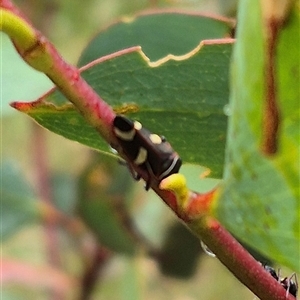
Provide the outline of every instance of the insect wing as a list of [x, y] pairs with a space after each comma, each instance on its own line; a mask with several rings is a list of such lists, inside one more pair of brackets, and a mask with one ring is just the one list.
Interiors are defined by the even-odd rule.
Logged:
[[140, 141], [140, 145], [147, 150], [147, 161], [148, 167], [155, 177], [160, 180], [174, 173], [178, 172], [181, 165], [181, 160], [176, 152], [172, 148], [170, 144], [163, 138], [155, 134], [153, 134], [146, 129], [142, 128], [136, 133], [139, 137]]
[[[121, 115], [117, 115], [114, 120], [113, 125], [113, 130], [122, 148], [124, 153], [134, 164], [139, 166], [148, 172], [149, 178], [153, 176], [159, 181], [168, 176], [174, 173], [178, 173], [182, 163], [180, 158], [176, 152], [172, 148], [165, 138], [151, 132], [143, 127], [139, 122], [131, 120]], [[147, 183], [148, 189], [150, 185], [150, 179]]]

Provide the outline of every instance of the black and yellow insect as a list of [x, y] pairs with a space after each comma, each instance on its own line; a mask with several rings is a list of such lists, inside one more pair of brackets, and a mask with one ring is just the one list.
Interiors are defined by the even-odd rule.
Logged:
[[[131, 120], [121, 115], [117, 115], [113, 122], [113, 131], [124, 153], [133, 165], [137, 165], [148, 173], [148, 179], [146, 183], [146, 190], [150, 189], [153, 177], [158, 182], [172, 174], [179, 172], [182, 162], [178, 154], [174, 151], [169, 142], [163, 137], [152, 133], [143, 127], [139, 122]], [[140, 179], [140, 175], [138, 173], [135, 179]]]

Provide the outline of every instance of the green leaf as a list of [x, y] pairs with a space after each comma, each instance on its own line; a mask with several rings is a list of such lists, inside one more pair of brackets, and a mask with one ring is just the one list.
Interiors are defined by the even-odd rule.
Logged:
[[66, 215], [70, 216], [74, 216], [75, 212], [76, 202], [76, 187], [77, 181], [69, 174], [57, 173], [52, 174], [51, 183], [53, 198], [53, 205], [62, 212]]
[[296, 271], [300, 270], [299, 248], [300, 242], [299, 228], [300, 206], [299, 184], [300, 180], [299, 166], [300, 114], [299, 101], [300, 97], [299, 82], [299, 58], [300, 48], [299, 30], [300, 22], [299, 11], [295, 7], [280, 30], [275, 50], [277, 54], [275, 67], [276, 77], [276, 98], [280, 113], [280, 120], [278, 136], [278, 150], [273, 156], [263, 155], [261, 148], [263, 137], [262, 133], [263, 123], [263, 112], [265, 108], [266, 98], [265, 90], [266, 80], [266, 45], [263, 20], [259, 1], [245, 0], [241, 2], [238, 20], [239, 26], [236, 46], [234, 51], [232, 92], [230, 106], [232, 115], [229, 127], [227, 161], [226, 160], [224, 189], [217, 210], [217, 216], [234, 234], [275, 261]]
[[[223, 169], [225, 141], [227, 122], [224, 112], [228, 99], [228, 72], [232, 41], [219, 44], [214, 42], [203, 43], [198, 50], [180, 60], [167, 60], [156, 67], [150, 66], [138, 50], [133, 50], [123, 55], [114, 57], [95, 64], [87, 70], [83, 71], [82, 75], [98, 94], [117, 110], [134, 111], [129, 117], [141, 120], [145, 127], [156, 133], [163, 135], [167, 138], [186, 163], [194, 163], [204, 165], [212, 170], [212, 177], [221, 177]], [[109, 147], [99, 136], [95, 129], [88, 125], [72, 106], [66, 106], [67, 101], [59, 92], [55, 91], [45, 99], [30, 104], [26, 104], [19, 108], [36, 120], [39, 124], [56, 133], [99, 150], [109, 152]]]
[[233, 26], [233, 21], [228, 19], [208, 17], [200, 14], [192, 14], [180, 12], [166, 12], [162, 11], [148, 14], [141, 15], [131, 19], [125, 19], [108, 27], [94, 38], [82, 54], [78, 64], [82, 66], [98, 58], [118, 51], [124, 49], [140, 45], [146, 55], [151, 61], [155, 61], [169, 54], [177, 55], [183, 55], [197, 47], [200, 41], [208, 39], [219, 39], [228, 37]]
[[185, 226], [178, 222], [177, 222], [169, 228], [161, 250], [161, 258], [159, 261], [159, 266], [161, 271], [164, 275], [169, 276], [175, 277], [183, 279], [187, 279], [193, 275], [196, 271], [197, 265], [197, 261], [202, 251], [200, 244], [200, 240], [193, 235]]
[[1, 177], [1, 235], [2, 241], [9, 237], [25, 225], [33, 221], [37, 220], [38, 214], [36, 198], [29, 184], [25, 181], [24, 176], [14, 163], [7, 161], [3, 161], [0, 169]]
[[80, 214], [84, 221], [94, 233], [97, 237], [99, 242], [106, 247], [119, 253], [133, 254], [135, 247], [135, 241], [131, 234], [129, 228], [131, 224], [127, 222], [128, 211], [129, 205], [128, 201], [131, 197], [130, 193], [133, 181], [128, 174], [128, 170], [123, 166], [118, 166], [115, 161], [108, 157], [97, 154], [86, 169], [81, 176], [78, 190], [79, 194], [78, 209]]

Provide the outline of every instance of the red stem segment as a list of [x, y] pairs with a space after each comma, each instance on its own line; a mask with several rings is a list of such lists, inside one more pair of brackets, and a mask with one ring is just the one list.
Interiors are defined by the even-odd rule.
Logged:
[[[32, 128], [33, 140], [33, 157], [36, 172], [35, 173], [37, 178], [36, 178], [39, 200], [49, 205], [53, 205], [53, 200], [51, 187], [49, 170], [47, 162], [48, 161], [45, 140], [45, 131], [34, 123]], [[46, 247], [46, 249], [49, 262], [53, 267], [58, 268], [61, 266], [58, 237], [56, 231], [57, 227], [57, 223], [52, 221], [54, 220], [49, 218], [45, 220], [44, 226]], [[52, 300], [57, 300], [65, 298], [60, 291], [50, 291]]]
[[68, 98], [91, 125], [96, 128], [105, 140], [111, 144], [112, 142], [116, 143], [116, 140], [111, 131], [111, 125], [114, 118], [115, 114], [111, 107], [94, 91], [80, 75], [79, 70], [75, 67], [68, 64], [64, 61], [57, 51], [49, 41], [27, 21], [25, 16], [8, 0], [1, 0], [0, 6], [16, 16], [20, 17], [23, 21], [27, 23], [25, 26], [29, 33], [35, 35], [27, 42], [27, 46], [24, 47], [24, 39], [16, 35], [10, 36], [17, 50], [23, 59], [31, 66], [37, 70], [46, 74], [50, 80], [54, 82], [58, 89]]
[[[34, 29], [37, 42], [26, 49], [22, 49], [22, 45], [17, 39], [13, 41], [20, 54], [30, 65], [46, 74], [56, 85], [61, 92], [76, 106], [79, 111], [91, 125], [95, 127], [107, 142], [112, 145], [118, 145], [117, 141], [112, 132], [112, 124], [115, 114], [110, 106], [101, 99], [95, 92], [80, 76], [79, 70], [63, 61], [63, 60], [54, 47], [38, 32]], [[253, 291], [260, 299], [267, 300], [291, 300], [295, 298], [289, 294], [286, 298], [286, 291], [263, 268], [217, 221], [210, 219], [208, 225], [199, 226], [199, 222], [190, 220], [187, 224], [191, 229], [217, 256], [224, 265], [235, 274], [236, 277]], [[168, 191], [163, 191], [158, 188], [159, 182], [155, 182], [152, 187], [155, 191], [172, 210], [180, 217], [186, 220], [186, 217], [183, 217], [178, 209], [174, 194]], [[17, 9], [12, 4], [9, 0], [1, 0], [0, 6], [21, 17], [26, 20]], [[141, 175], [143, 179], [147, 180], [148, 174], [129, 161], [128, 163]], [[47, 67], [45, 72], [43, 65], [45, 58]]]
[[99, 282], [99, 275], [110, 258], [111, 257], [111, 253], [107, 250], [106, 249], [101, 247], [97, 247], [93, 258], [91, 262], [91, 264], [87, 269], [82, 279], [82, 285], [81, 283], [82, 289], [80, 299], [81, 300], [86, 300], [91, 299], [91, 295], [97, 282]]
[[236, 240], [226, 229], [224, 229], [220, 223], [211, 217], [207, 217], [204, 221], [207, 225], [199, 227], [199, 222], [192, 222], [188, 225], [208, 247], [227, 268], [244, 284], [255, 294], [262, 300], [296, 300], [291, 294], [287, 295], [287, 291], [266, 271], [264, 270], [263, 266], [252, 257]]
[[264, 110], [263, 131], [263, 143], [262, 148], [263, 152], [267, 155], [271, 155], [276, 153], [277, 149], [277, 138], [279, 126], [280, 119], [280, 115], [278, 106], [277, 101], [277, 95], [276, 86], [278, 85], [276, 82], [276, 48], [278, 40], [278, 35], [280, 31], [280, 27], [281, 23], [275, 19], [270, 19], [267, 25], [268, 33], [267, 47], [266, 74], [265, 72], [267, 86], [266, 87], [266, 101]]

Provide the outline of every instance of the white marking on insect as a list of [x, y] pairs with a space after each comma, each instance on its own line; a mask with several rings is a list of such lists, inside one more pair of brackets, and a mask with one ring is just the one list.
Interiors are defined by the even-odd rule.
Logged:
[[142, 128], [142, 124], [140, 122], [136, 121], [134, 121], [134, 127], [136, 131], [137, 129], [137, 131], [141, 129]]
[[121, 130], [116, 127], [114, 127], [114, 132], [117, 137], [125, 141], [132, 141], [136, 133], [134, 128], [129, 131], [123, 131]]
[[178, 156], [174, 158], [171, 165], [170, 164], [169, 168], [162, 173], [160, 175], [158, 179], [161, 180], [165, 177], [169, 176], [169, 172], [170, 174], [171, 172], [174, 168], [180, 158]]
[[156, 134], [150, 134], [150, 135], [149, 137], [152, 143], [158, 145], [162, 143], [162, 140], [160, 136]]
[[138, 154], [135, 159], [134, 162], [136, 165], [140, 165], [144, 163], [147, 159], [147, 150], [145, 148], [141, 147], [140, 146]]

